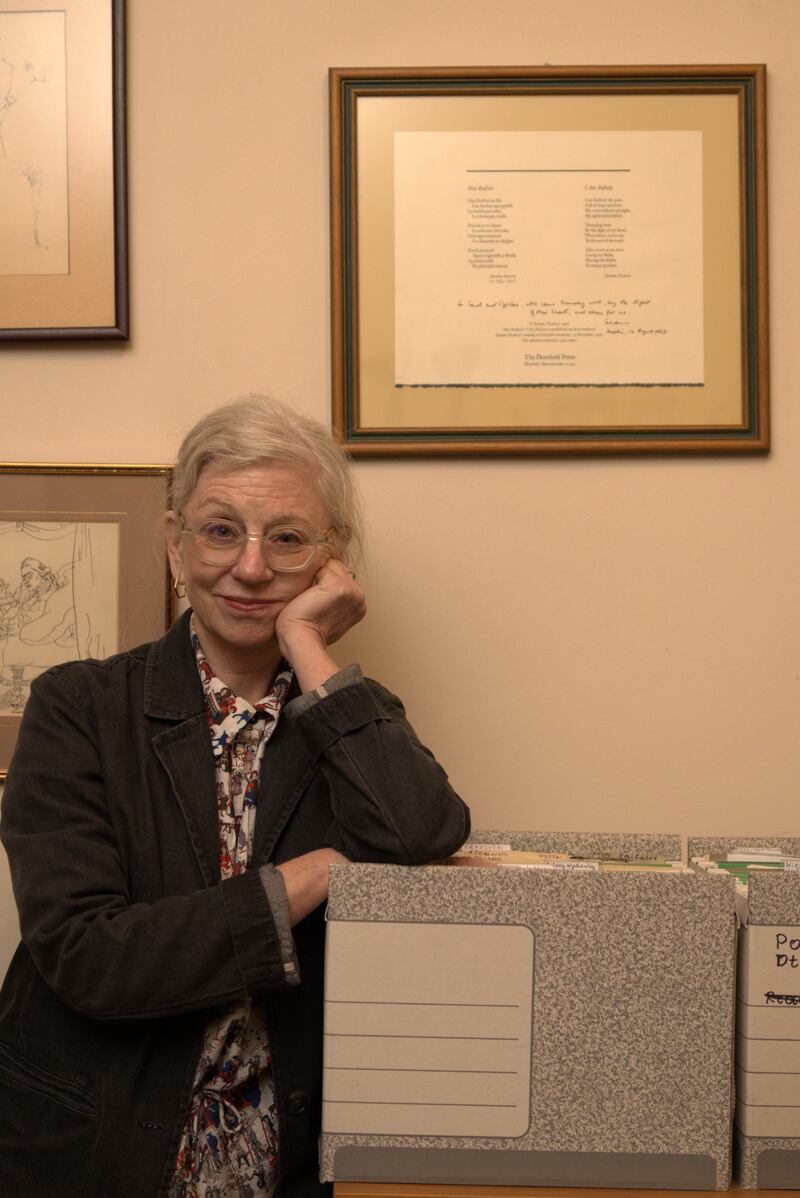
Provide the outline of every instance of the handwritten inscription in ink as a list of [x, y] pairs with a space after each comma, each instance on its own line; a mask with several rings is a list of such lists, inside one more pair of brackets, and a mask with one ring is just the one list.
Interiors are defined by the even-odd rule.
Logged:
[[772, 991], [765, 992], [766, 1005], [800, 1006], [800, 995], [784, 994], [777, 994]]
[[800, 967], [800, 938], [788, 938], [785, 933], [777, 932], [775, 938], [775, 944], [776, 964], [778, 968], [787, 967], [795, 969]]

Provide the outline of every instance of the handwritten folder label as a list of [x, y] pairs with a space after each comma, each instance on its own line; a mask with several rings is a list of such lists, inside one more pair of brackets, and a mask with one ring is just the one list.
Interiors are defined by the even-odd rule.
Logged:
[[523, 926], [394, 923], [333, 921], [327, 927], [323, 1109], [324, 1133], [514, 1137], [523, 1135], [529, 1127], [534, 941], [532, 930]]
[[800, 1136], [800, 927], [748, 925], [741, 933], [738, 972], [737, 1046], [737, 1098], [736, 1123], [745, 1134], [752, 1136]]

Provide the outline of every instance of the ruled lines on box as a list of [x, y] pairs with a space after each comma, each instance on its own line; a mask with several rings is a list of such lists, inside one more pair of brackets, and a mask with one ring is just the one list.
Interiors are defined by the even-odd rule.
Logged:
[[530, 928], [514, 925], [405, 923], [332, 921], [328, 925], [326, 983], [323, 1130], [329, 1133], [514, 1137], [525, 1134], [529, 1124], [534, 938]]

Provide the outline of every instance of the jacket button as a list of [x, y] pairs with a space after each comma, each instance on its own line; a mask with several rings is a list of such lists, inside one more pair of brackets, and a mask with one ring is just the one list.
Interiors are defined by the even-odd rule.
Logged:
[[295, 1091], [290, 1094], [288, 1100], [288, 1110], [290, 1115], [299, 1115], [304, 1113], [307, 1109], [307, 1097], [305, 1093], [301, 1091]]

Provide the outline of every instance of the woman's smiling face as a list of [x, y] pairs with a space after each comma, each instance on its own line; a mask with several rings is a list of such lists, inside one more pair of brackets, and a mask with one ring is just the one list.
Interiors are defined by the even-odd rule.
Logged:
[[247, 540], [240, 556], [233, 564], [221, 565], [202, 561], [191, 533], [182, 532], [181, 522], [175, 514], [168, 519], [168, 549], [174, 577], [183, 579], [194, 616], [195, 627], [205, 653], [216, 671], [225, 661], [239, 662], [244, 654], [271, 659], [278, 649], [274, 623], [285, 604], [312, 584], [315, 575], [327, 558], [327, 550], [317, 549], [305, 569], [288, 573], [274, 571], [265, 563], [260, 537], [275, 526], [298, 523], [320, 536], [330, 528], [330, 515], [306, 472], [289, 465], [276, 462], [238, 468], [211, 464], [201, 470], [194, 490], [180, 514], [184, 526], [195, 528], [208, 519], [224, 519], [238, 525], [246, 532], [260, 539]]

